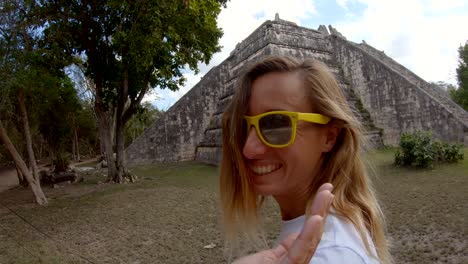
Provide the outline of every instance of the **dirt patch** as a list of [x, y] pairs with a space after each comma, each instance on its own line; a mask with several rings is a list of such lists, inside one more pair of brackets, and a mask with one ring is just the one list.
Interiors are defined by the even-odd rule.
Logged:
[[11, 167], [3, 168], [0, 172], [0, 193], [4, 191], [15, 187], [19, 185], [18, 176], [17, 178], [16, 170], [14, 167], [10, 166]]
[[[198, 169], [190, 166], [184, 171], [185, 175], [176, 175], [173, 179], [169, 178], [165, 169], [160, 170], [160, 174], [151, 174], [144, 169], [137, 184], [98, 184], [92, 183], [99, 180], [99, 176], [88, 178], [80, 185], [69, 185], [58, 189], [43, 188], [50, 201], [49, 207], [38, 207], [30, 203], [31, 196], [27, 190], [15, 189], [0, 194], [0, 200], [40, 230], [40, 232], [23, 221], [5, 208], [1, 215], [0, 254], [0, 263], [11, 263], [20, 261], [22, 263], [87, 263], [86, 258], [93, 263], [221, 263], [225, 261], [222, 250], [222, 237], [218, 223], [218, 198], [216, 188], [216, 171], [212, 166], [198, 165]], [[188, 181], [182, 181], [182, 177], [203, 177], [207, 171], [209, 179], [197, 179], [198, 184], [193, 184]], [[204, 246], [215, 244], [213, 248], [205, 250]]]

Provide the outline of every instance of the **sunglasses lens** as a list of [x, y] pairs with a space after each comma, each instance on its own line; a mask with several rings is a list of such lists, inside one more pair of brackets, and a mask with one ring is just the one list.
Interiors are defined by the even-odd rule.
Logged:
[[273, 114], [262, 117], [259, 121], [259, 127], [262, 134], [265, 140], [269, 143], [275, 145], [281, 145], [286, 144], [290, 141], [292, 134], [292, 122], [289, 116], [281, 114]]

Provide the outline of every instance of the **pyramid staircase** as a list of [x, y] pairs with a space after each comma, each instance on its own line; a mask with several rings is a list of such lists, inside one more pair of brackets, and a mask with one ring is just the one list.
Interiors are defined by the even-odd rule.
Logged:
[[[282, 55], [293, 56], [299, 58], [314, 58], [325, 63], [334, 75], [343, 91], [346, 98], [353, 112], [364, 128], [366, 139], [370, 146], [375, 147], [379, 147], [383, 146], [382, 135], [382, 129], [376, 127], [368, 111], [364, 108], [362, 103], [355, 94], [350, 84], [343, 75], [343, 71], [336, 61], [331, 46], [327, 44], [327, 40], [328, 36], [318, 31], [301, 28], [304, 32], [296, 32], [295, 36], [299, 38], [306, 38], [304, 41], [293, 38], [293, 44], [278, 43], [270, 39], [270, 43], [260, 47], [253, 53], [258, 56], [252, 56], [229, 66], [233, 69], [225, 85], [227, 91], [219, 98], [216, 109], [200, 143], [198, 144], [196, 154], [196, 159], [207, 163], [218, 164], [221, 158], [222, 140], [222, 116], [230, 101], [235, 91], [236, 83], [242, 72], [247, 66], [259, 60], [256, 58], [271, 55]], [[298, 27], [294, 24], [286, 21], [276, 21], [274, 22], [285, 27], [292, 26]], [[242, 43], [247, 48], [249, 40], [259, 32], [254, 32], [251, 36]], [[307, 41], [307, 37], [312, 37], [314, 44], [320, 44], [311, 46]], [[278, 34], [290, 34], [291, 32], [286, 30], [282, 32], [279, 30]], [[310, 35], [310, 30], [314, 33]]]

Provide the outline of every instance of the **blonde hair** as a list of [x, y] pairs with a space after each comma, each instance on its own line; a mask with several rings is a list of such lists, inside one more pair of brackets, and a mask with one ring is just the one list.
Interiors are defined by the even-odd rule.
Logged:
[[227, 244], [235, 246], [241, 235], [251, 242], [260, 241], [260, 218], [258, 212], [263, 200], [262, 196], [255, 194], [241, 151], [245, 140], [245, 133], [242, 129], [243, 116], [246, 114], [253, 81], [260, 76], [272, 72], [292, 72], [300, 74], [308, 91], [308, 97], [316, 112], [330, 117], [341, 126], [336, 142], [332, 150], [324, 155], [321, 169], [322, 173], [313, 179], [310, 189], [309, 204], [320, 185], [326, 182], [332, 183], [334, 187], [333, 192], [335, 196], [332, 206], [336, 215], [348, 219], [357, 229], [370, 255], [374, 255], [370, 248], [367, 233], [375, 246], [379, 261], [383, 263], [392, 263], [384, 233], [383, 215], [373, 190], [361, 156], [362, 133], [359, 122], [354, 116], [341, 89], [333, 76], [325, 65], [315, 60], [309, 59], [299, 61], [293, 58], [275, 56], [266, 58], [252, 66], [242, 77], [230, 104], [224, 114], [223, 119], [223, 154], [220, 173], [220, 193], [223, 212], [223, 220]]

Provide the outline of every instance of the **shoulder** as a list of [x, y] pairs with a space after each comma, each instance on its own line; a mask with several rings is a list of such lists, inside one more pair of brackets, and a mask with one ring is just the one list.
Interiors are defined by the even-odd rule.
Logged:
[[[341, 263], [354, 264], [379, 264], [378, 260], [371, 255], [367, 250], [357, 230], [351, 222], [347, 220], [330, 213], [327, 218], [324, 232], [318, 247], [310, 263], [317, 264]], [[283, 241], [290, 233], [300, 232], [303, 225], [305, 217], [302, 216], [295, 219], [287, 221], [283, 221], [280, 235], [279, 236], [278, 241]], [[372, 253], [376, 255], [375, 247], [369, 235], [368, 240]]]
[[371, 259], [365, 255], [359, 252], [352, 248], [341, 246], [334, 246], [318, 248], [313, 257], [310, 263], [315, 264], [343, 263], [352, 264], [378, 264], [377, 260]]
[[[311, 263], [317, 264], [322, 263], [343, 263], [358, 264], [362, 263], [369, 264], [373, 264], [378, 263], [378, 260], [373, 257], [367, 250], [358, 232], [352, 223], [347, 220], [332, 214], [330, 214], [327, 218], [326, 224], [323, 236]], [[368, 240], [373, 254], [376, 254], [374, 246], [370, 237], [368, 235]]]

